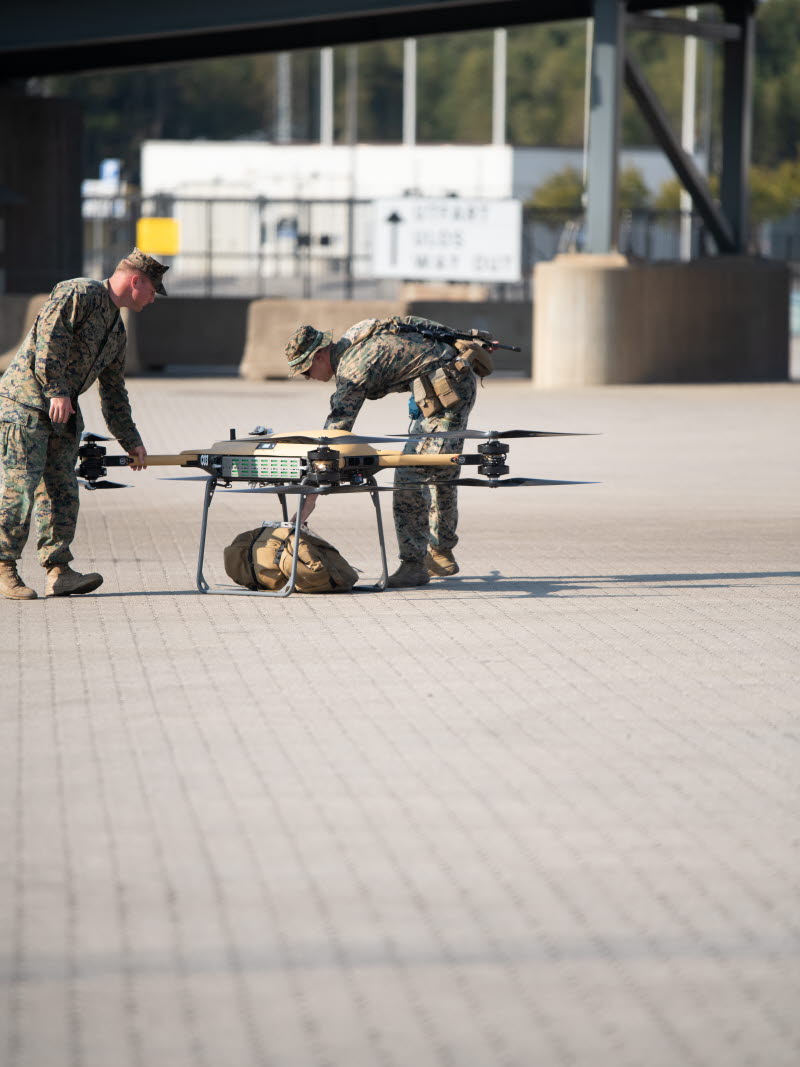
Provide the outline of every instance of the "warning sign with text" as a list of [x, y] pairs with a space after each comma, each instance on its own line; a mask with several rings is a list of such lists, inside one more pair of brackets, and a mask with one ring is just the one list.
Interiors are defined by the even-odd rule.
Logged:
[[373, 255], [373, 269], [376, 277], [425, 281], [430, 280], [496, 282], [518, 282], [521, 276], [521, 203], [517, 200], [492, 200], [468, 198], [419, 198], [404, 197], [376, 201]]

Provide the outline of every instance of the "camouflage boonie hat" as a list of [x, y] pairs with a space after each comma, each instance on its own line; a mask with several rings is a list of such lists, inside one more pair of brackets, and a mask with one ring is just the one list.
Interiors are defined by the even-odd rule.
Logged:
[[132, 252], [125, 257], [125, 262], [142, 272], [153, 284], [157, 294], [166, 296], [167, 294], [162, 281], [163, 275], [170, 267], [160, 263], [155, 259], [135, 247]]
[[315, 354], [318, 350], [330, 344], [332, 339], [332, 331], [320, 331], [309, 325], [304, 325], [297, 330], [287, 344], [285, 350], [290, 369], [290, 376], [296, 376], [305, 372], [310, 368]]

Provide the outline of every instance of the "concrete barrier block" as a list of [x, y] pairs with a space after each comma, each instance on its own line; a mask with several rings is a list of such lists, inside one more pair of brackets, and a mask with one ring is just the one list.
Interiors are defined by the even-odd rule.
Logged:
[[[18, 351], [35, 321], [50, 293], [40, 293], [35, 295], [17, 294], [0, 294], [0, 374], [6, 370]], [[126, 361], [126, 374], [135, 374], [141, 372], [137, 341], [136, 316], [123, 308], [122, 315], [128, 337]]]
[[133, 355], [142, 371], [163, 369], [168, 366], [238, 367], [246, 342], [249, 298], [170, 297], [158, 299], [136, 317], [129, 331], [129, 349], [135, 345], [135, 353], [129, 351], [129, 364]]
[[271, 378], [286, 378], [289, 372], [284, 351], [287, 341], [300, 326], [309, 323], [320, 329], [331, 329], [336, 337], [340, 336], [349, 326], [363, 319], [375, 317], [385, 318], [407, 314], [405, 303], [397, 301], [371, 301], [287, 300], [265, 299], [251, 302], [248, 314], [246, 346], [240, 366], [240, 376], [250, 380], [261, 380]]
[[5, 372], [31, 328], [41, 308], [48, 297], [48, 293], [32, 294], [0, 294], [0, 373]]
[[497, 350], [493, 357], [496, 370], [525, 377], [531, 377], [532, 305], [529, 301], [506, 303], [492, 301], [462, 301], [418, 299], [408, 302], [406, 314], [412, 314], [431, 319], [460, 330], [480, 329], [489, 331], [494, 338], [506, 344], [519, 346], [522, 350], [519, 354]]
[[499, 370], [518, 372], [526, 377], [530, 372], [531, 307], [529, 302], [506, 304], [486, 302], [431, 300], [396, 301], [366, 301], [284, 300], [267, 299], [252, 302], [249, 309], [245, 351], [240, 367], [240, 376], [252, 380], [287, 377], [287, 367], [284, 351], [286, 343], [299, 326], [309, 323], [321, 329], [331, 329], [336, 339], [351, 325], [365, 318], [417, 315], [460, 329], [478, 328], [491, 331], [496, 338], [508, 344], [519, 344], [523, 351], [519, 355], [496, 352], [495, 363]]
[[568, 255], [537, 265], [535, 272], [534, 349], [534, 384], [545, 388], [619, 383], [786, 380], [789, 366], [789, 297], [790, 273], [785, 264], [751, 257], [715, 257], [687, 263], [629, 263], [621, 256]]

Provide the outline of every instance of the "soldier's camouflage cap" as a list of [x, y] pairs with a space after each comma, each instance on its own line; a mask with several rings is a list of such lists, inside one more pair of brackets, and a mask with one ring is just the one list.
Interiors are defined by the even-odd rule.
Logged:
[[332, 331], [320, 331], [308, 324], [300, 327], [290, 339], [285, 350], [290, 370], [290, 376], [296, 376], [305, 372], [310, 368], [315, 354], [318, 350], [330, 344], [332, 339]]
[[166, 296], [167, 294], [162, 281], [164, 273], [168, 270], [170, 266], [163, 265], [151, 256], [135, 247], [125, 258], [125, 262], [142, 272], [154, 285], [156, 293]]

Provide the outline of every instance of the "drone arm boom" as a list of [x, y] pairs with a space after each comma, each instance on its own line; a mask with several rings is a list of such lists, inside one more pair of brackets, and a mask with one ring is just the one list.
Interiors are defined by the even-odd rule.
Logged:
[[179, 454], [147, 455], [145, 459], [145, 465], [150, 466], [184, 466], [191, 462], [196, 462], [199, 458], [200, 453], [183, 453]]
[[445, 467], [455, 465], [460, 465], [463, 461], [463, 457], [459, 454], [405, 454], [379, 451], [379, 466], [383, 468], [391, 468], [408, 466], [419, 467]]

